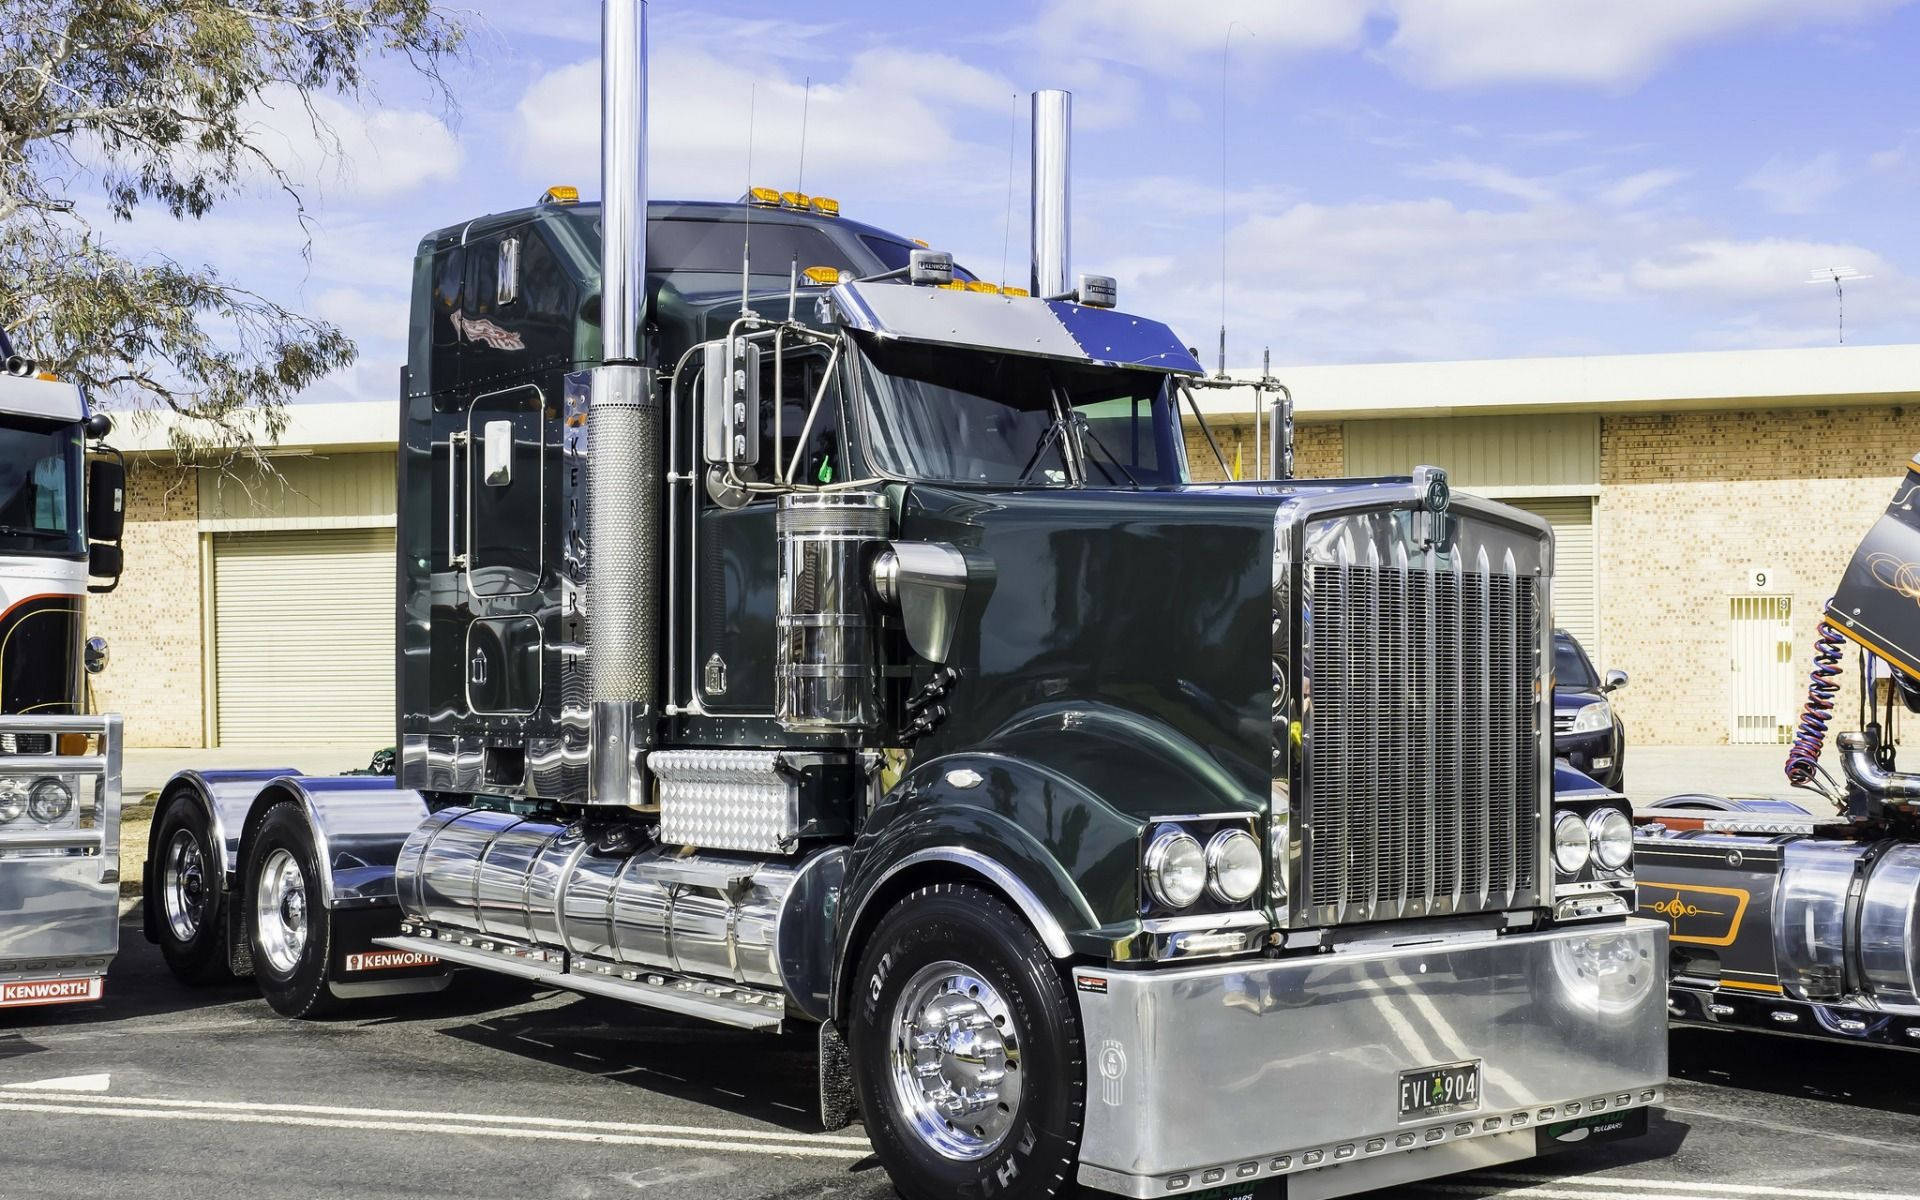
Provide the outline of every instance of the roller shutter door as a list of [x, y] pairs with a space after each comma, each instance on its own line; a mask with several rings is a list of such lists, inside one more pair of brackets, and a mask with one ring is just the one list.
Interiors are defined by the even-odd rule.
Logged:
[[213, 542], [215, 663], [218, 740], [223, 746], [263, 746], [324, 742], [362, 742], [372, 751], [392, 744], [394, 733], [394, 533], [388, 528], [217, 534]]
[[1591, 497], [1520, 499], [1508, 502], [1546, 518], [1552, 524], [1556, 537], [1556, 569], [1553, 598], [1555, 625], [1572, 633], [1596, 660], [1601, 654], [1598, 638], [1597, 568]]

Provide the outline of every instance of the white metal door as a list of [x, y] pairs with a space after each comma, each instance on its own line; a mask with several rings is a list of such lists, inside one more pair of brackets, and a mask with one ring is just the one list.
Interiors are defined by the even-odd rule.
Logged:
[[215, 680], [219, 744], [265, 746], [321, 742], [360, 742], [371, 751], [393, 744], [394, 732], [394, 530], [374, 528], [219, 534], [214, 539]]
[[1793, 719], [1793, 666], [1791, 624], [1791, 596], [1758, 594], [1731, 597], [1731, 715], [1728, 740], [1733, 744], [1773, 744], [1787, 741]]

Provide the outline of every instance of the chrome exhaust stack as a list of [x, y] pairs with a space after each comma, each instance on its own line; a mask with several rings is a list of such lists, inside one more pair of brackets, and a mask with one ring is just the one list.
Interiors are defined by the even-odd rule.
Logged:
[[1038, 90], [1031, 94], [1030, 288], [1033, 296], [1047, 298], [1064, 296], [1075, 289], [1070, 273], [1070, 150], [1072, 95], [1067, 90]]
[[590, 804], [625, 806], [647, 802], [642, 756], [658, 689], [661, 418], [643, 330], [646, 313], [646, 0], [604, 0], [602, 64], [602, 365], [593, 369], [587, 426], [588, 503], [587, 668], [592, 733], [587, 800]]

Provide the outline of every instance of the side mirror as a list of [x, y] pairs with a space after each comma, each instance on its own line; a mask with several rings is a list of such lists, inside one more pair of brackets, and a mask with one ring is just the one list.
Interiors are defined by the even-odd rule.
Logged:
[[709, 463], [749, 467], [760, 459], [760, 428], [759, 403], [761, 347], [741, 339], [722, 339], [704, 345], [702, 408], [704, 455]]
[[124, 527], [126, 474], [124, 465], [115, 458], [97, 458], [90, 464], [88, 482], [87, 532], [90, 541], [116, 543], [121, 539]]
[[110, 659], [108, 644], [104, 638], [96, 635], [88, 638], [85, 643], [83, 663], [87, 674], [98, 674], [104, 671], [108, 665]]
[[[116, 584], [124, 568], [124, 556], [121, 547], [116, 544], [96, 542], [89, 545], [88, 573], [90, 577], [113, 580]], [[108, 587], [97, 590], [112, 590]]]
[[1602, 691], [1607, 694], [1625, 687], [1629, 681], [1629, 675], [1624, 671], [1615, 669], [1605, 673]]

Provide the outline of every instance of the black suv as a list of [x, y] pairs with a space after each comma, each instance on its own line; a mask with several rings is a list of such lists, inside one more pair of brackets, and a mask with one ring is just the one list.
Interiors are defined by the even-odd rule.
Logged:
[[1608, 671], [1603, 679], [1595, 670], [1582, 645], [1565, 630], [1555, 630], [1554, 755], [1614, 791], [1624, 790], [1624, 728], [1605, 697], [1628, 683], [1627, 673], [1617, 670]]

